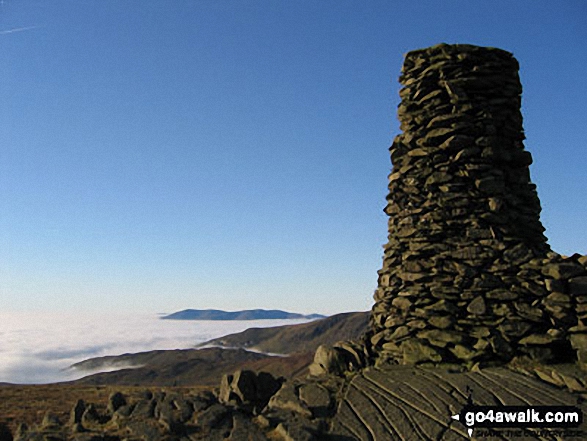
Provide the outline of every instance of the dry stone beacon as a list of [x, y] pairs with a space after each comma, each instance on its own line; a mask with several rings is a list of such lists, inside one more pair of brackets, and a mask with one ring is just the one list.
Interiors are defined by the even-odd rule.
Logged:
[[402, 133], [396, 137], [390, 149], [393, 168], [389, 178], [389, 194], [385, 211], [389, 216], [389, 233], [371, 315], [371, 332], [366, 341], [369, 351], [380, 362], [396, 362], [402, 364], [434, 364], [455, 363], [468, 366], [498, 364], [521, 358], [549, 362], [578, 358], [585, 365], [587, 361], [587, 260], [582, 256], [563, 257], [550, 250], [539, 216], [541, 209], [535, 186], [530, 179], [531, 154], [524, 148], [518, 63], [511, 53], [495, 48], [443, 44], [410, 52], [406, 55], [400, 79], [402, 86], [398, 112]]

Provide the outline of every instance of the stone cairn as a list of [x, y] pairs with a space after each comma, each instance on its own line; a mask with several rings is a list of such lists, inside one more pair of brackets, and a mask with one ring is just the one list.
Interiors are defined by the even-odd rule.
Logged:
[[442, 44], [427, 49], [412, 51], [406, 55], [400, 81], [403, 85], [398, 112], [402, 133], [396, 137], [390, 149], [393, 168], [389, 178], [389, 195], [385, 211], [389, 216], [389, 234], [375, 295], [367, 344], [379, 363], [422, 364], [432, 365], [453, 363], [470, 367], [505, 363], [513, 359], [552, 362], [574, 359], [576, 349], [580, 364], [587, 362], [587, 258], [577, 255], [567, 258], [550, 251], [539, 216], [541, 209], [535, 186], [530, 180], [531, 154], [524, 149], [521, 107], [521, 86], [518, 75], [518, 61], [508, 52], [494, 48]]

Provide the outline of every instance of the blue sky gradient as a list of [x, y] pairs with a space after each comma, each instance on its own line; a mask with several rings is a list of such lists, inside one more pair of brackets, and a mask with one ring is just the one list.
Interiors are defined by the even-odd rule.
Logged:
[[246, 309], [259, 308], [329, 313], [370, 308], [387, 232], [384, 208], [390, 162], [387, 148], [397, 131], [398, 84], [404, 52], [442, 42], [496, 46], [513, 52], [520, 62], [526, 147], [535, 159], [530, 171], [543, 205], [542, 220], [552, 248], [564, 254], [587, 253], [586, 143], [587, 135], [587, 3], [583, 1], [375, 1], [179, 0], [173, 1], [5, 0], [0, 7], [0, 297], [4, 310], [132, 311], [169, 312], [186, 308]]

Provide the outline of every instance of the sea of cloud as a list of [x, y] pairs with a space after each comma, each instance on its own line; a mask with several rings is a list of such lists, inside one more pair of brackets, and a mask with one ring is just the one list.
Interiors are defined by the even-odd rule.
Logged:
[[306, 320], [215, 321], [196, 321], [162, 320], [158, 314], [100, 314], [0, 312], [0, 382], [27, 384], [40, 384], [71, 380], [87, 375], [88, 373], [70, 369], [71, 365], [89, 358], [164, 349], [186, 349], [208, 340], [254, 327], [264, 327], [300, 323]]

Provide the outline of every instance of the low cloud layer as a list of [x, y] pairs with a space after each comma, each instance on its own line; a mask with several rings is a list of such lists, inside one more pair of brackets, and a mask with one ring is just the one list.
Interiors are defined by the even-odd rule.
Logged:
[[156, 315], [120, 315], [36, 313], [0, 313], [0, 382], [31, 384], [49, 383], [77, 379], [88, 373], [67, 369], [73, 364], [89, 358], [164, 349], [183, 349], [190, 348], [201, 342], [228, 334], [242, 331], [250, 327], [262, 327], [296, 323], [304, 321], [280, 320], [246, 321], [186, 321], [162, 320]]

